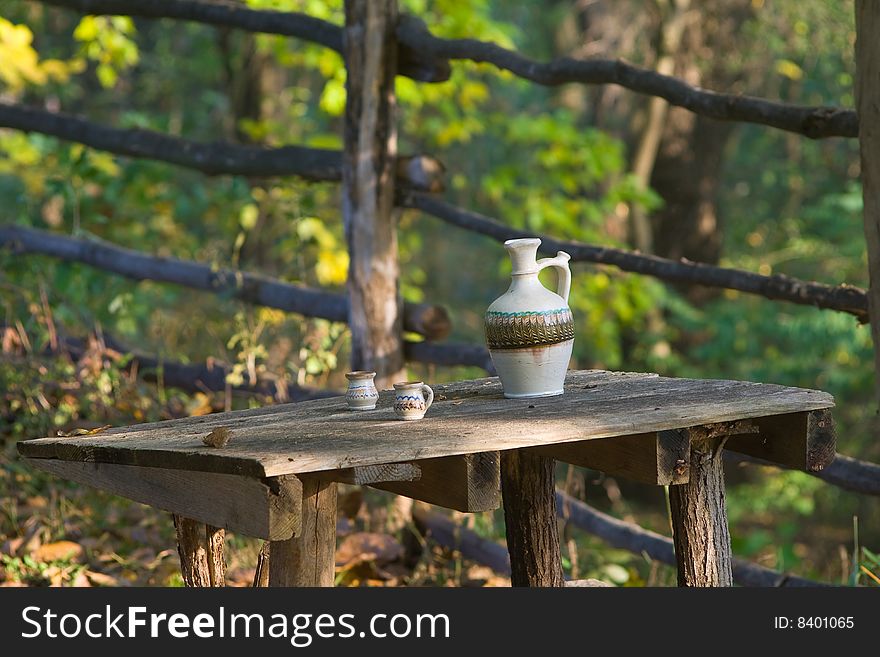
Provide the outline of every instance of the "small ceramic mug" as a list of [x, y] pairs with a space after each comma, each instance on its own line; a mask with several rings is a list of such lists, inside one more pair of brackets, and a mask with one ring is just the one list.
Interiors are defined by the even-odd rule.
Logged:
[[348, 407], [352, 410], [374, 410], [379, 399], [379, 395], [374, 383], [374, 378], [377, 372], [361, 371], [349, 372], [345, 375], [349, 382], [348, 389], [345, 396]]
[[404, 382], [394, 383], [395, 394], [394, 411], [399, 420], [418, 420], [423, 418], [426, 412], [433, 402], [434, 396], [433, 390], [427, 385], [420, 381], [414, 382]]

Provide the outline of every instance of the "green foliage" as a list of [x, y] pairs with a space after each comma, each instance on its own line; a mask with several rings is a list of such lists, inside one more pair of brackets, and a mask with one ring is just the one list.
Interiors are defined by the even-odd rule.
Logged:
[[104, 17], [92, 16], [84, 16], [72, 34], [74, 39], [82, 44], [82, 53], [91, 61], [96, 63], [96, 75], [102, 86], [106, 88], [114, 87], [118, 79], [119, 72], [134, 66], [139, 62], [139, 54], [136, 44], [132, 38], [135, 32], [134, 24], [131, 18], [123, 16]]

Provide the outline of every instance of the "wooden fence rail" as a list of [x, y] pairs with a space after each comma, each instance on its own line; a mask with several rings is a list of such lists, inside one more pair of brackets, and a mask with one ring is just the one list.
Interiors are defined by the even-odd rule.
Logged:
[[[815, 138], [858, 136], [858, 118], [855, 111], [830, 107], [810, 107], [791, 105], [748, 96], [720, 93], [698, 88], [679, 79], [626, 63], [620, 60], [602, 59], [579, 60], [563, 58], [548, 62], [539, 62], [493, 43], [471, 39], [445, 39], [434, 36], [420, 19], [412, 16], [401, 16], [396, 35], [401, 47], [399, 72], [422, 81], [443, 81], [449, 78], [449, 59], [490, 63], [525, 79], [544, 85], [557, 85], [566, 83], [615, 84], [639, 93], [663, 98], [671, 104], [710, 118], [761, 124]], [[124, 0], [43, 0], [47, 4], [74, 9], [84, 13], [183, 19], [245, 30], [290, 36], [321, 44], [338, 52], [342, 52], [342, 28], [329, 22], [299, 13], [249, 9], [229, 3], [207, 3], [194, 0], [143, 0], [135, 4]]]
[[[675, 260], [613, 248], [562, 240], [542, 235], [541, 251], [553, 254], [560, 249], [570, 253], [572, 261], [612, 265], [624, 271], [647, 275], [671, 282], [731, 289], [772, 299], [849, 313], [864, 323], [869, 322], [867, 294], [863, 289], [848, 285], [835, 286], [801, 280], [780, 274], [766, 276], [738, 269], [721, 267], [684, 260]], [[458, 227], [481, 234], [501, 242], [510, 239], [536, 235], [533, 231], [517, 229], [475, 212], [462, 209], [433, 196], [417, 192], [403, 194], [400, 202], [403, 206], [417, 209]]]
[[[0, 225], [0, 245], [18, 254], [41, 254], [69, 261], [79, 262], [138, 281], [147, 280], [170, 283], [213, 293], [227, 295], [244, 302], [270, 307], [311, 317], [316, 317], [339, 322], [348, 322], [348, 301], [345, 295], [333, 293], [279, 280], [271, 277], [229, 269], [217, 269], [209, 265], [181, 259], [152, 256], [100, 240], [68, 237], [63, 235], [17, 225]], [[451, 320], [443, 307], [429, 304], [406, 303], [404, 307], [404, 329], [431, 339], [441, 339], [450, 333]]]
[[[50, 135], [120, 155], [158, 160], [198, 170], [209, 175], [298, 176], [311, 181], [339, 181], [342, 175], [340, 151], [293, 146], [266, 148], [239, 145], [225, 142], [201, 143], [146, 130], [109, 128], [74, 116], [0, 102], [0, 126]], [[683, 260], [678, 261], [625, 250], [561, 240], [542, 235], [544, 251], [567, 250], [575, 261], [614, 265], [622, 270], [651, 276], [675, 283], [732, 289], [773, 299], [850, 313], [864, 323], [868, 322], [868, 304], [865, 289], [847, 285], [834, 286], [801, 280], [781, 274], [766, 276], [745, 271]], [[422, 156], [414, 161], [427, 163], [412, 167], [396, 167], [402, 193], [398, 195], [398, 205], [420, 210], [458, 227], [485, 235], [500, 241], [532, 234], [516, 229], [474, 212], [459, 208], [424, 192], [438, 187], [439, 183], [432, 171], [437, 160]]]

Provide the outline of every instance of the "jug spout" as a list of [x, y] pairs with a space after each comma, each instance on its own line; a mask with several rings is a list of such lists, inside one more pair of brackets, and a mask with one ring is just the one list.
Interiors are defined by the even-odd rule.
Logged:
[[542, 240], [538, 238], [521, 238], [504, 241], [504, 245], [508, 252], [512, 263], [511, 275], [536, 274], [539, 270], [537, 263], [537, 252]]

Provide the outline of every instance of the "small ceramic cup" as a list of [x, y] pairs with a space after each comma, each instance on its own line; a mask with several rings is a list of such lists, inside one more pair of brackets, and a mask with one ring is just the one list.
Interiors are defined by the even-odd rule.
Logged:
[[394, 411], [399, 420], [418, 420], [423, 418], [426, 412], [433, 402], [434, 396], [433, 390], [427, 385], [420, 381], [394, 383], [395, 394]]
[[374, 383], [374, 378], [377, 372], [361, 371], [349, 372], [345, 375], [349, 382], [348, 389], [345, 396], [348, 407], [352, 410], [374, 410], [379, 399], [379, 395]]

